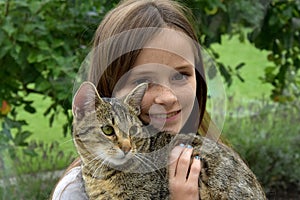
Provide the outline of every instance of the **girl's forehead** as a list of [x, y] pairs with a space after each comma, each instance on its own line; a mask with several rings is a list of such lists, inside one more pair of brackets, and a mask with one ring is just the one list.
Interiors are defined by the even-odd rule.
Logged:
[[168, 52], [171, 54], [176, 55], [191, 63], [194, 63], [195, 59], [196, 51], [196, 45], [197, 45], [196, 41], [194, 41], [184, 33], [180, 31], [177, 31], [173, 29], [168, 29], [164, 28], [147, 43], [145, 44], [144, 49], [150, 49], [154, 50], [155, 49], [163, 51]]
[[143, 49], [139, 55], [130, 71], [131, 74], [140, 74], [138, 75], [145, 74], [162, 74], [162, 72], [166, 71], [170, 72], [171, 71], [182, 70], [187, 69], [194, 70], [194, 65], [195, 67], [194, 61], [190, 61], [185, 59], [180, 56], [161, 49]]

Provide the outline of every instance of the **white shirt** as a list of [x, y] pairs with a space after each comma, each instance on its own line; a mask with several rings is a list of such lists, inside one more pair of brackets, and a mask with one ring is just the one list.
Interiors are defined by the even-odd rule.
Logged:
[[72, 168], [61, 180], [60, 180], [55, 188], [55, 189], [52, 196], [52, 200], [88, 200], [88, 198], [85, 192], [84, 186], [83, 183], [81, 171], [81, 167], [80, 166]]

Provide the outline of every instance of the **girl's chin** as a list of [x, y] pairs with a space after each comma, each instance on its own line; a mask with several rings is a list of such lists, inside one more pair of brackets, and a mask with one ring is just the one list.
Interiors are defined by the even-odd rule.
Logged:
[[157, 129], [162, 132], [169, 132], [173, 135], [177, 134], [180, 130], [180, 128], [176, 126], [160, 126], [156, 124], [150, 124]]
[[166, 129], [164, 130], [163, 131], [163, 132], [167, 132], [171, 134], [171, 135], [175, 135], [180, 131], [176, 129]]
[[147, 120], [143, 120], [143, 119], [141, 120], [147, 123], [143, 123], [147, 126], [151, 126], [158, 130], [158, 131], [163, 132], [170, 132], [175, 135], [176, 134], [180, 131], [181, 126], [179, 125], [182, 123], [175, 121], [171, 122], [161, 121], [153, 119], [151, 120], [148, 118], [145, 119]]

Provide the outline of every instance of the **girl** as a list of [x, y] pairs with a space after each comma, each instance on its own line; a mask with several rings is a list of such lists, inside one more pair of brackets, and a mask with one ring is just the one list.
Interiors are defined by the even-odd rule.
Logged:
[[[88, 79], [96, 85], [101, 97], [123, 96], [140, 83], [146, 82], [150, 85], [143, 99], [140, 118], [145, 125], [150, 124], [160, 129], [175, 132], [196, 132], [200, 134], [213, 136], [218, 133], [211, 130], [209, 115], [205, 112], [207, 87], [204, 76], [204, 72], [200, 49], [197, 43], [197, 37], [186, 15], [188, 11], [172, 0], [128, 0], [122, 2], [114, 9], [107, 14], [97, 29], [94, 40], [94, 47]], [[200, 160], [196, 159], [191, 160], [192, 148], [179, 146], [173, 149], [170, 156], [171, 161], [169, 166], [169, 188], [172, 199], [199, 199], [198, 188], [198, 181], [201, 165]], [[68, 169], [57, 185], [53, 193], [52, 199], [86, 199], [80, 173], [80, 160], [76, 160]]]

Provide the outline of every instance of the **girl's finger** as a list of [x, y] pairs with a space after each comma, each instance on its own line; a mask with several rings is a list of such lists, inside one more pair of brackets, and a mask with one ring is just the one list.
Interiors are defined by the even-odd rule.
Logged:
[[189, 172], [191, 156], [193, 151], [193, 148], [189, 145], [184, 149], [182, 153], [178, 159], [178, 162], [176, 170], [176, 177], [180, 178], [183, 182], [184, 179], [185, 181], [187, 177]]
[[201, 163], [200, 158], [201, 157], [197, 156], [193, 159], [193, 161], [190, 167], [190, 172], [188, 178], [188, 180], [186, 181], [193, 183], [198, 186], [198, 182], [199, 176], [201, 169]]
[[172, 177], [176, 176], [176, 170], [178, 162], [178, 159], [182, 153], [185, 148], [183, 147], [186, 145], [181, 144], [178, 146], [174, 147], [174, 148], [170, 153], [170, 158], [169, 163], [170, 161], [169, 168], [169, 176]]

